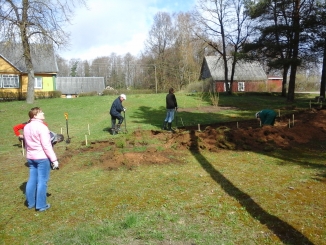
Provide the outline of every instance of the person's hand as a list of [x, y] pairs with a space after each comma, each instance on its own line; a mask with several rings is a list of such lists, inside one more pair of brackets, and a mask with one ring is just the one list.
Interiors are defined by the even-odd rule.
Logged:
[[179, 110], [178, 109], [178, 107], [175, 107], [175, 111]]
[[123, 111], [126, 111], [127, 109], [128, 108], [123, 108]]
[[19, 135], [18, 138], [19, 141], [23, 141], [24, 138], [23, 135]]
[[53, 162], [52, 163], [51, 165], [53, 170], [58, 169], [59, 169], [59, 163], [57, 160]]

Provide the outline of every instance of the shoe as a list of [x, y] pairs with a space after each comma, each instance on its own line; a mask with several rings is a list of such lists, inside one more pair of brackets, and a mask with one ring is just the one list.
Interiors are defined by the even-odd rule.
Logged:
[[28, 206], [28, 209], [32, 209], [36, 207], [34, 206]]
[[47, 204], [45, 208], [42, 208], [37, 211], [41, 212], [45, 211], [50, 208], [50, 204]]

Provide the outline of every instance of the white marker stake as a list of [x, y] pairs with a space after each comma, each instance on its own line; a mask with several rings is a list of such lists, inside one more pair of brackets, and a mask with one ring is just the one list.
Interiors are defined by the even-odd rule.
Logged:
[[202, 131], [200, 129], [200, 124], [198, 124], [198, 131]]
[[85, 135], [85, 143], [87, 147], [87, 135]]
[[293, 115], [293, 127], [294, 125], [294, 113]]
[[88, 133], [90, 136], [90, 128], [88, 123]]

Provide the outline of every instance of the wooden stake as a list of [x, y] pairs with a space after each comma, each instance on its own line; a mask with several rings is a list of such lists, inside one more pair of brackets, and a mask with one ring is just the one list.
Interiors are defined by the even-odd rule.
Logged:
[[198, 131], [202, 131], [200, 129], [200, 124], [198, 124]]
[[182, 118], [180, 117], [183, 127], [184, 125]]
[[237, 123], [237, 128], [239, 128], [238, 121]]
[[294, 113], [293, 115], [293, 127], [294, 125]]
[[85, 135], [85, 143], [87, 147], [87, 135]]

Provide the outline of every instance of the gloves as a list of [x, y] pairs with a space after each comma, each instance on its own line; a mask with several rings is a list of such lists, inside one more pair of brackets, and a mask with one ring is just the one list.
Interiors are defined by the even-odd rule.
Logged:
[[58, 169], [59, 169], [59, 163], [57, 160], [53, 162], [52, 163], [51, 165], [53, 170]]
[[127, 109], [128, 108], [123, 108], [123, 111], [126, 111]]

